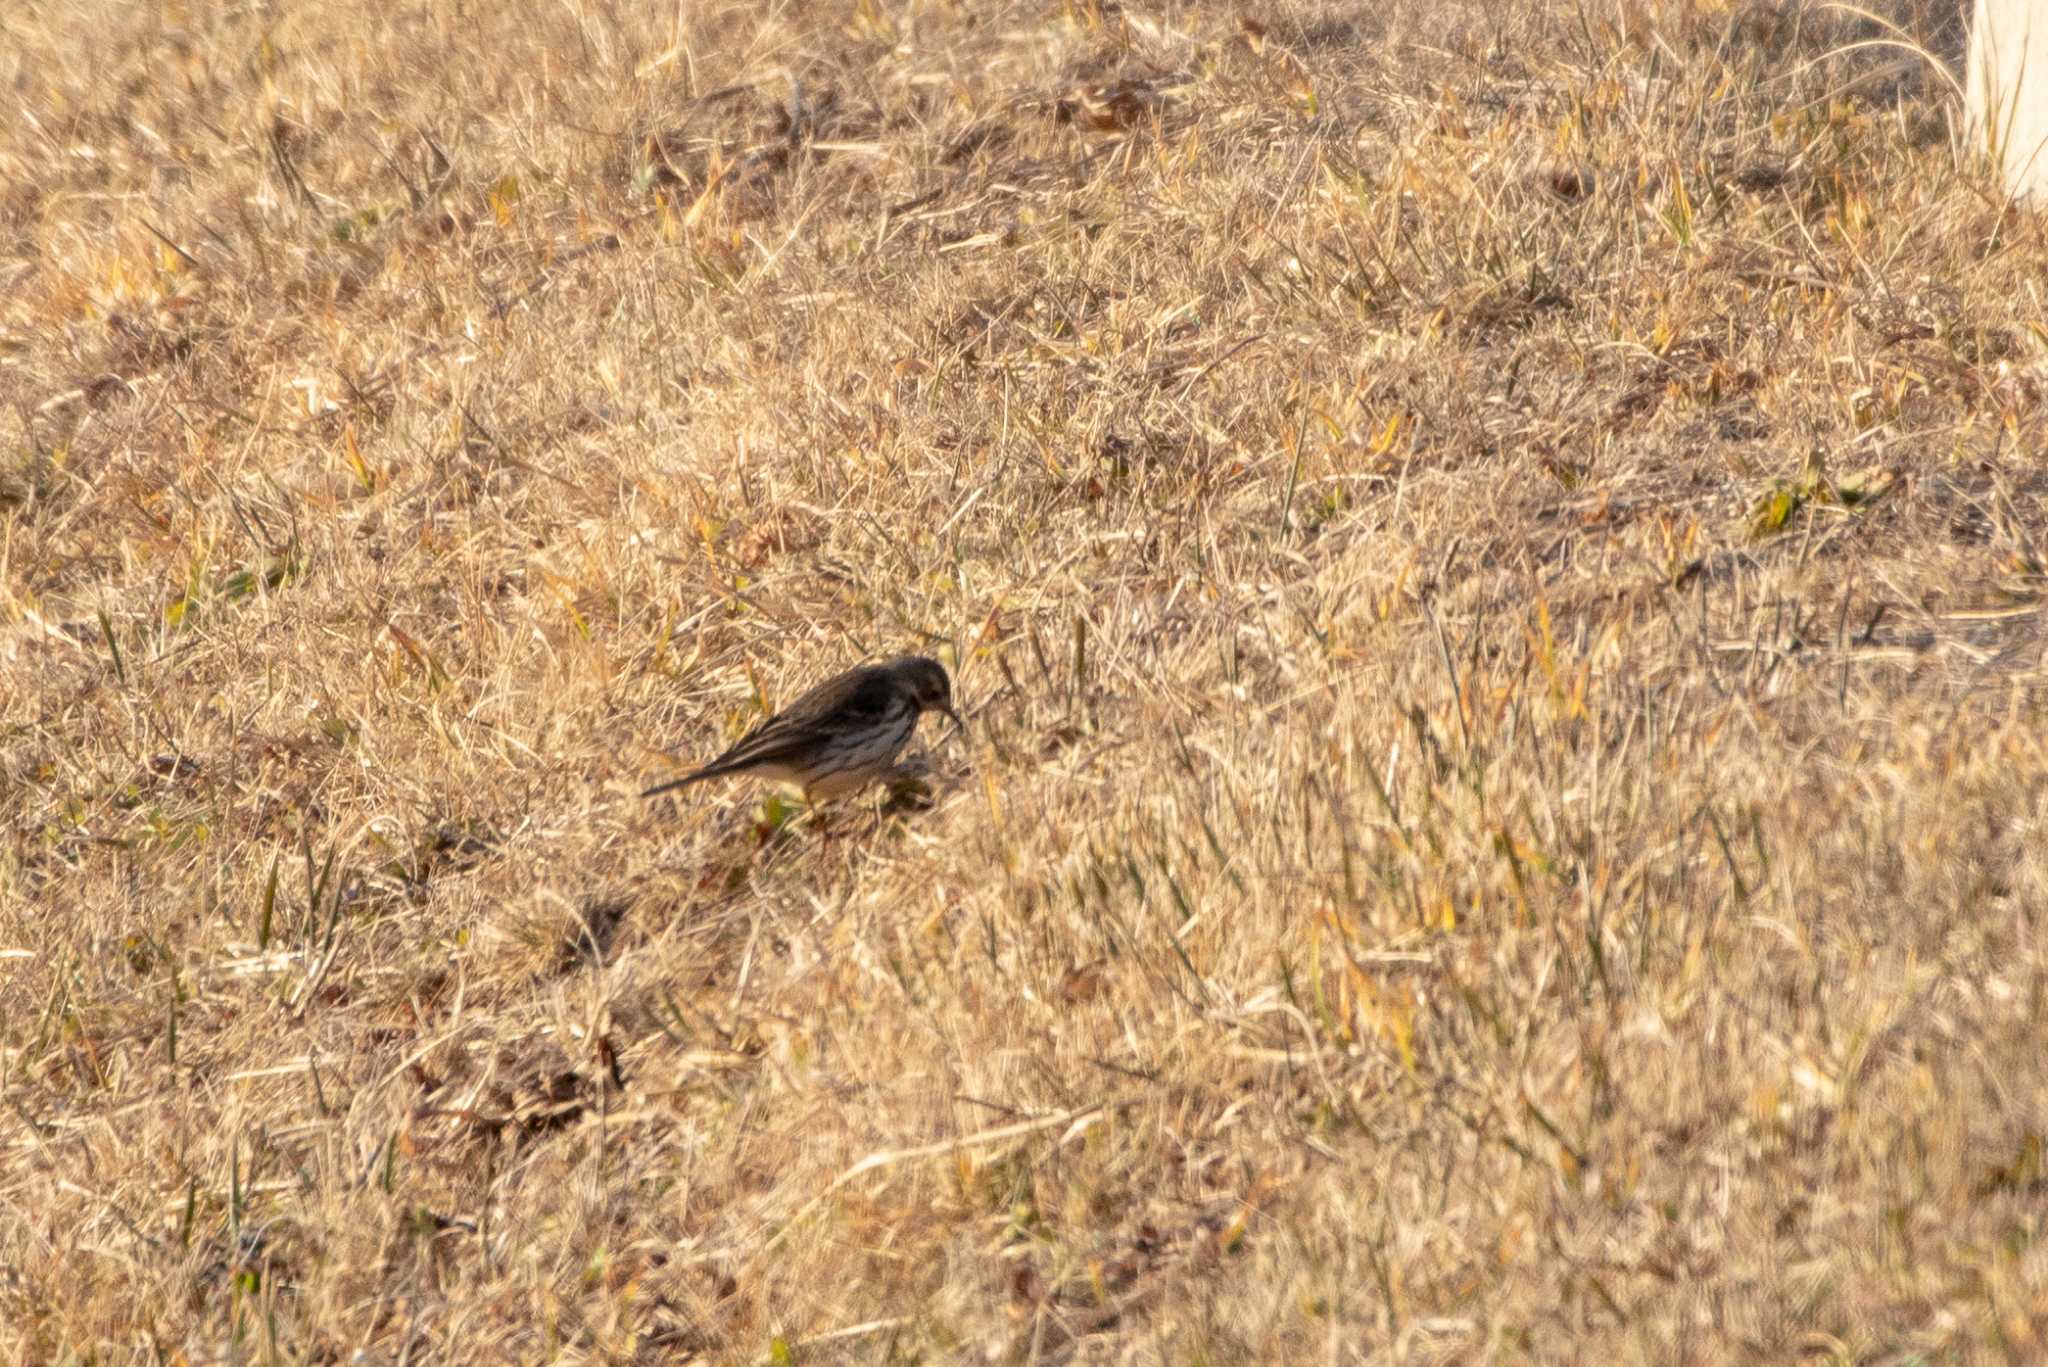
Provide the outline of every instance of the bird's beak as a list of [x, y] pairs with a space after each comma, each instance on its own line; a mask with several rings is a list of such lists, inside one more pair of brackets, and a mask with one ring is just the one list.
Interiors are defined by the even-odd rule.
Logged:
[[964, 721], [960, 715], [950, 704], [941, 709], [953, 722], [957, 731], [964, 733], [965, 727]]

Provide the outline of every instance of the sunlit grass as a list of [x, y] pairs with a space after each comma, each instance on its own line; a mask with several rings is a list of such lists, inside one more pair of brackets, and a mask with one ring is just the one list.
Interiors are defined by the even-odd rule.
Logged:
[[[2042, 1218], [2044, 809], [2043, 238], [1951, 144], [1949, 84], [1876, 36], [1945, 50], [1931, 14], [1716, 5], [1031, 5], [130, 7], [73, 2], [0, 15], [0, 322], [0, 1341], [11, 1359], [927, 1361], [2032, 1360], [2048, 1327]], [[925, 729], [914, 783], [821, 811], [735, 780], [644, 803], [638, 792], [839, 667], [907, 649], [946, 661], [969, 726]]]

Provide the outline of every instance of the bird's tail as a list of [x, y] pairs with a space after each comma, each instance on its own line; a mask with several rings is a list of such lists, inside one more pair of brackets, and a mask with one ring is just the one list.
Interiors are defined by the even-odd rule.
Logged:
[[690, 785], [714, 775], [708, 770], [699, 770], [642, 790], [641, 797], [649, 798]]

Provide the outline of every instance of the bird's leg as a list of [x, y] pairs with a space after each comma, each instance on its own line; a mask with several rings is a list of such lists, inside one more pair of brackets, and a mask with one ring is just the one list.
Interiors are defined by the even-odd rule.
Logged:
[[827, 800], [814, 795], [812, 789], [806, 786], [803, 790], [806, 817], [815, 830], [816, 834], [820, 841], [828, 844], [834, 834], [829, 816], [829, 804]]

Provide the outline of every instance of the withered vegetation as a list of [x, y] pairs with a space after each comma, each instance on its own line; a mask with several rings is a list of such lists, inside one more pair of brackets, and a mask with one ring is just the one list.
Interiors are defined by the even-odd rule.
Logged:
[[[2048, 1052], [2044, 222], [2007, 206], [1959, 141], [1939, 13], [1776, 3], [943, 0], [155, 5], [59, 0], [0, 10], [0, 1348], [7, 1361], [954, 1361], [1065, 1362], [2033, 1360], [2048, 1352]], [[925, 727], [918, 797], [802, 812], [746, 782], [636, 796], [831, 670], [909, 649], [950, 664], [968, 728]]]

